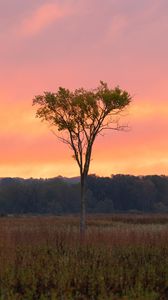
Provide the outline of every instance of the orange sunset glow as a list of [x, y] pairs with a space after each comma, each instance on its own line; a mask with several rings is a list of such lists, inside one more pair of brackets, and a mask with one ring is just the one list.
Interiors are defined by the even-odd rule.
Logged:
[[95, 0], [91, 1], [83, 0], [46, 1], [42, 0], [33, 1], [9, 0], [4, 1], [0, 0], [0, 18], [1, 22], [0, 31], [1, 40], [0, 59], [1, 70], [0, 75], [0, 177], [52, 177], [60, 175], [70, 177], [79, 175], [78, 167], [69, 148], [56, 139], [48, 125], [35, 118], [35, 109], [32, 105], [32, 100], [35, 95], [41, 94], [45, 91], [56, 91], [59, 86], [71, 89], [82, 87], [90, 89], [98, 86], [100, 80], [107, 82], [110, 88], [118, 85], [129, 92], [132, 96], [133, 100], [125, 115], [121, 119], [121, 123], [129, 124], [129, 132], [106, 131], [104, 136], [99, 136], [95, 142], [91, 164], [90, 173], [105, 176], [113, 174], [133, 174], [137, 175], [152, 174], [168, 174], [168, 87], [168, 43], [167, 39], [168, 25], [168, 0], [143, 0], [139, 1], [131, 0], [109, 0], [105, 1]]

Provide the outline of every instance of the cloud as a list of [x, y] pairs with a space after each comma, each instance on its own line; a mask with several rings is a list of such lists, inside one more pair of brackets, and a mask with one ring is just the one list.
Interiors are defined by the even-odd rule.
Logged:
[[110, 25], [109, 33], [110, 37], [116, 37], [124, 31], [128, 24], [128, 21], [126, 16], [122, 15], [115, 15], [112, 20], [111, 27]]
[[163, 4], [160, 0], [159, 4], [158, 1], [145, 1], [143, 0], [137, 3], [133, 0], [129, 0], [125, 1], [124, 6], [122, 0], [113, 2], [117, 4], [114, 8], [107, 34], [107, 38], [111, 41], [117, 39], [121, 37], [125, 40], [131, 32], [131, 36], [136, 32], [138, 35], [142, 30], [145, 37], [149, 30], [150, 34], [153, 28], [157, 31], [158, 26], [164, 23], [164, 19], [163, 17], [164, 11], [162, 7]]
[[22, 36], [32, 36], [36, 35], [42, 31], [44, 29], [49, 26], [57, 20], [62, 18], [66, 16], [71, 13], [71, 10], [64, 7], [61, 7], [56, 4], [50, 3], [46, 4], [44, 4], [37, 9], [29, 16], [22, 21], [19, 27], [20, 27], [19, 34]]
[[161, 122], [162, 121], [167, 120], [168, 110], [168, 105], [163, 101], [160, 103], [154, 102], [154, 104], [151, 100], [145, 101], [146, 100], [141, 100], [141, 103], [140, 101], [132, 104], [129, 111], [130, 112], [129, 117], [135, 122], [139, 121], [143, 122], [146, 120], [153, 121], [157, 119], [158, 120]]

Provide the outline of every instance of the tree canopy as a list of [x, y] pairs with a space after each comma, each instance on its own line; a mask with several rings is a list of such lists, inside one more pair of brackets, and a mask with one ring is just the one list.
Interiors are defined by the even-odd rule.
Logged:
[[[86, 196], [87, 210], [88, 213], [138, 212], [168, 212], [168, 176], [159, 176], [153, 175], [140, 177], [128, 175], [114, 175], [111, 177], [99, 177], [92, 175], [87, 178]], [[79, 214], [80, 210], [80, 204], [79, 200], [80, 196], [80, 186], [79, 179], [70, 179], [58, 177], [59, 178], [43, 179], [34, 179], [6, 178], [0, 179], [0, 215], [7, 214], [54, 214], [58, 215], [71, 214]]]
[[70, 146], [73, 151], [74, 157], [80, 169], [81, 185], [81, 213], [80, 226], [81, 234], [83, 235], [85, 231], [85, 225], [86, 221], [85, 212], [86, 211], [85, 204], [85, 184], [89, 169], [92, 152], [92, 148], [97, 135], [101, 133], [104, 129], [122, 130], [124, 127], [119, 124], [119, 116], [124, 109], [128, 106], [131, 100], [131, 97], [128, 92], [117, 87], [113, 89], [108, 88], [107, 84], [100, 80], [100, 84], [95, 90], [87, 90], [83, 88], [77, 89], [74, 91], [60, 87], [56, 93], [46, 92], [42, 95], [36, 96], [33, 101], [33, 105], [38, 105], [36, 116], [46, 121], [51, 125], [57, 127], [59, 132], [64, 132], [64, 135], [58, 135], [59, 139]]
[[57, 127], [59, 132], [64, 132], [64, 135], [60, 135], [57, 137], [70, 146], [74, 153], [74, 157], [76, 160], [80, 169], [80, 173], [88, 174], [92, 147], [96, 136], [105, 129], [123, 130], [125, 128], [119, 124], [119, 115], [131, 101], [131, 97], [127, 91], [122, 90], [118, 87], [111, 89], [108, 88], [107, 84], [101, 81], [99, 86], [93, 90], [85, 90], [84, 88], [76, 89], [74, 92], [64, 88], [60, 87], [56, 93], [48, 92], [44, 92], [44, 94], [36, 96], [33, 101], [33, 105], [38, 105], [36, 116], [50, 123], [49, 124]]

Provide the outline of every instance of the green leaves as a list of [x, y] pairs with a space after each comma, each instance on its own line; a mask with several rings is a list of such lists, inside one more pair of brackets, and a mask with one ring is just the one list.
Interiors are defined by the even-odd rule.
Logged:
[[98, 88], [92, 91], [83, 89], [84, 88], [77, 89], [73, 92], [71, 92], [67, 89], [60, 87], [56, 93], [46, 92], [42, 95], [34, 96], [33, 105], [38, 105], [36, 116], [42, 119], [47, 121], [53, 125], [56, 125], [60, 131], [65, 130], [71, 131], [84, 129], [84, 127], [89, 128], [94, 126], [101, 121], [101, 126], [104, 120], [103, 116], [107, 116], [109, 114], [114, 110], [118, 110], [119, 112], [131, 102], [131, 98], [127, 91], [124, 91], [117, 87], [113, 89], [109, 89], [106, 83], [100, 81]]
[[104, 110], [108, 109], [107, 110], [109, 114], [111, 112], [114, 110], [121, 110], [128, 105], [131, 101], [131, 97], [128, 93], [128, 92], [121, 89], [118, 86], [113, 89], [109, 89], [106, 83], [103, 83], [101, 80], [101, 85], [98, 87], [97, 92], [97, 97], [104, 105]]
[[[66, 132], [66, 137], [59, 137], [62, 141], [70, 146], [73, 151], [76, 160], [80, 169], [80, 174], [84, 174], [87, 175], [89, 169], [93, 144], [97, 136], [102, 130], [107, 129], [123, 130], [124, 127], [118, 126], [118, 119], [116, 120], [112, 118], [113, 112], [118, 115], [125, 107], [129, 105], [131, 98], [127, 91], [123, 91], [118, 86], [113, 89], [108, 88], [107, 84], [100, 80], [100, 84], [95, 90], [87, 90], [83, 88], [77, 89], [75, 91], [71, 91], [62, 87], [59, 87], [58, 91], [54, 93], [50, 92], [45, 92], [41, 95], [35, 96], [32, 104], [37, 106], [36, 117], [40, 118], [42, 121], [46, 120], [49, 124], [57, 127], [58, 131]], [[116, 122], [116, 129], [114, 126]], [[111, 123], [113, 126], [110, 127]]]

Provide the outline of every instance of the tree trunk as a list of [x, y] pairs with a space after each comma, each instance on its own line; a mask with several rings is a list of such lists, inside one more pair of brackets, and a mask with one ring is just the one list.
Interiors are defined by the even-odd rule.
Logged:
[[86, 230], [86, 211], [85, 194], [85, 181], [86, 177], [83, 175], [81, 175], [81, 204], [80, 221], [80, 230], [81, 238], [84, 238]]

